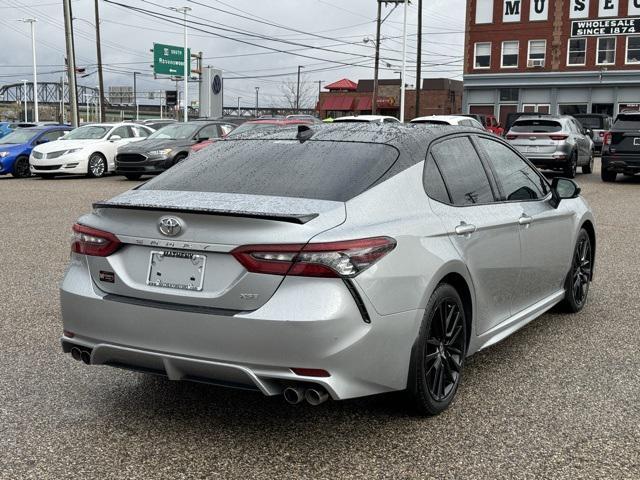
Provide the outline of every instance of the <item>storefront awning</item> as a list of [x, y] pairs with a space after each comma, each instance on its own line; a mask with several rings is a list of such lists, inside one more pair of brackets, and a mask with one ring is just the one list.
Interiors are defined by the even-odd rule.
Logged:
[[371, 95], [366, 97], [362, 97], [357, 99], [356, 107], [355, 110], [360, 111], [371, 111], [372, 109], [372, 99]]
[[320, 110], [327, 111], [351, 111], [352, 109], [354, 99], [351, 97], [336, 96], [334, 97], [329, 97], [325, 98], [321, 107]]

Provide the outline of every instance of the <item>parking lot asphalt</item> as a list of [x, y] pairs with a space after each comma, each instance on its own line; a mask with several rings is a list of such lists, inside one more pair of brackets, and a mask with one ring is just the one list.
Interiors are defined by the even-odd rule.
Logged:
[[468, 359], [461, 387], [452, 408], [435, 419], [411, 416], [402, 406], [402, 396], [394, 394], [343, 402], [328, 402], [316, 408], [305, 405], [289, 406], [280, 398], [189, 383], [180, 383], [106, 367], [87, 367], [60, 352], [61, 323], [58, 289], [69, 255], [70, 226], [79, 215], [89, 211], [92, 201], [108, 198], [135, 185], [117, 177], [98, 179], [73, 178], [49, 180], [0, 178], [0, 479], [249, 478], [386, 478], [491, 479], [586, 478], [639, 479], [640, 469], [640, 178], [621, 179], [615, 184], [602, 183], [598, 173], [576, 178], [596, 214], [598, 235], [596, 276], [586, 308], [579, 315], [548, 313], [504, 341]]

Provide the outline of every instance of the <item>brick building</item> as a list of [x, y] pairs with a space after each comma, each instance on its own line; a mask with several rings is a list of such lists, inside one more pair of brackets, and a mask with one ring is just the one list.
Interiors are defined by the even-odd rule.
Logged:
[[[373, 97], [373, 80], [361, 80], [357, 83], [347, 79], [343, 79], [324, 87], [327, 92], [321, 92], [317, 108], [321, 118], [345, 116], [357, 114], [361, 115], [371, 114]], [[462, 106], [462, 82], [448, 79], [425, 79], [422, 83], [420, 113], [416, 116], [415, 107], [416, 89], [407, 89], [405, 93], [405, 118], [409, 120], [418, 116], [460, 113]], [[399, 117], [400, 105], [401, 84], [399, 79], [379, 79], [377, 114]]]
[[493, 113], [503, 121], [508, 113], [514, 111], [544, 112], [565, 114], [598, 112], [614, 115], [624, 109], [638, 109], [640, 104], [640, 0], [467, 0], [464, 81], [464, 111], [470, 113]]

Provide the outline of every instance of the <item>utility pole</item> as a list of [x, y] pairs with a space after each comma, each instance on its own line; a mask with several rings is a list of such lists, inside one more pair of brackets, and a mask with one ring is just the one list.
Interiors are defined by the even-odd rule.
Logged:
[[421, 75], [422, 71], [421, 67], [422, 57], [422, 28], [423, 6], [423, 0], [418, 0], [418, 8], [417, 39], [417, 50], [416, 73], [416, 84], [415, 117], [420, 117], [420, 112], [421, 90], [422, 84]]
[[303, 66], [298, 65], [297, 76], [297, 80], [296, 101], [296, 114], [299, 110], [300, 106], [299, 107], [300, 101], [300, 79], [301, 69], [306, 68]]
[[400, 107], [400, 122], [404, 123], [405, 118], [406, 100], [405, 102], [406, 88], [406, 61], [407, 39], [407, 22], [408, 4], [409, 0], [404, 0], [403, 27], [403, 37], [402, 60], [402, 73]]
[[139, 109], [137, 91], [137, 75], [141, 73], [134, 70], [133, 75], [134, 78], [133, 83], [133, 93], [135, 109], [136, 116], [136, 120], [139, 120]]
[[188, 82], [190, 75], [188, 48], [188, 40], [187, 17], [188, 13], [193, 9], [187, 6], [177, 8], [171, 7], [171, 9], [184, 15], [184, 68], [183, 72], [184, 86], [183, 101], [184, 105], [184, 122], [188, 122]]
[[378, 88], [379, 67], [380, 53], [381, 22], [381, 16], [382, 0], [377, 0], [378, 5], [377, 11], [376, 30], [375, 53], [374, 80], [373, 92], [372, 107], [372, 115], [375, 115], [377, 112]]
[[22, 22], [30, 24], [31, 35], [32, 49], [33, 75], [33, 90], [34, 112], [34, 122], [39, 122], [38, 101], [38, 95], [37, 72], [36, 47], [35, 42], [35, 22], [38, 21], [34, 18], [26, 18], [21, 20]]
[[27, 80], [20, 80], [23, 84], [23, 93], [24, 113], [24, 122], [26, 123], [28, 122], [27, 103]]
[[256, 95], [256, 105], [255, 114], [255, 118], [258, 118], [259, 102], [259, 88], [261, 88], [257, 86], [255, 87]]
[[237, 114], [240, 118], [241, 115], [240, 110], [240, 103], [241, 97], [238, 97], [237, 102]]
[[78, 127], [79, 123], [78, 101], [77, 96], [76, 71], [75, 55], [73, 35], [73, 30], [71, 4], [71, 0], [63, 0], [63, 4], [65, 28], [66, 51], [67, 55], [68, 65], [67, 64], [68, 74], [69, 95], [71, 110], [71, 123], [73, 127]]
[[105, 118], [104, 85], [103, 74], [101, 50], [100, 27], [99, 5], [97, 0], [94, 1], [95, 8], [95, 18], [96, 40], [97, 65], [99, 96], [99, 103], [100, 105], [98, 122], [103, 122]]

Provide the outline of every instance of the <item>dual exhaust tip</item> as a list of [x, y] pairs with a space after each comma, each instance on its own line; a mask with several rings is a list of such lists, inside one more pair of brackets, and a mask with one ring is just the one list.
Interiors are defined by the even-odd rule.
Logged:
[[78, 347], [73, 347], [70, 352], [73, 359], [77, 361], [81, 361], [87, 365], [91, 364], [91, 350], [82, 349]]
[[286, 402], [292, 405], [298, 404], [305, 400], [312, 406], [317, 406], [323, 403], [329, 399], [329, 395], [322, 387], [304, 388], [300, 386], [289, 386], [283, 391], [283, 395]]

